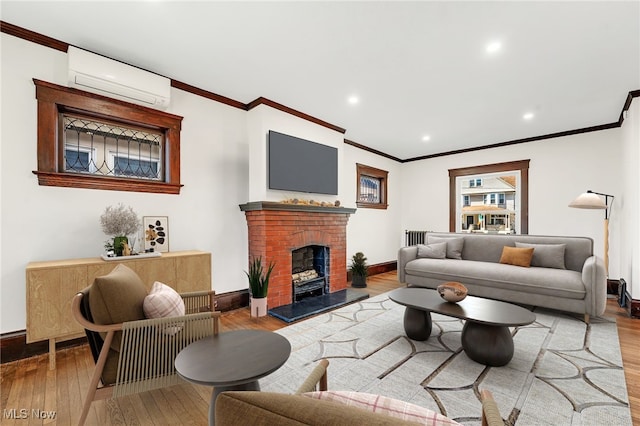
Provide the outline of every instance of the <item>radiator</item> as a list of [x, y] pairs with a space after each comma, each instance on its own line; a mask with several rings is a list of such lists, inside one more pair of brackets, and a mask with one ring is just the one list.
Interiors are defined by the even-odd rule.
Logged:
[[425, 244], [426, 234], [427, 231], [417, 231], [405, 230], [405, 245], [410, 246], [420, 244]]

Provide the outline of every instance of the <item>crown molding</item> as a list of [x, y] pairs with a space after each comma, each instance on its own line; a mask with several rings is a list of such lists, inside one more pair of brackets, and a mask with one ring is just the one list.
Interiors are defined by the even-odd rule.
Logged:
[[[633, 90], [628, 93], [617, 122], [537, 136], [462, 149], [443, 152], [404, 159], [401, 159], [344, 138], [344, 143], [386, 158], [402, 163], [412, 162], [434, 158], [507, 146], [549, 139], [621, 127], [626, 113], [634, 99], [640, 97], [640, 90]], [[248, 104], [211, 92], [207, 91], [177, 80], [171, 79], [171, 86], [178, 89], [237, 108], [248, 111], [260, 105], [265, 105], [338, 132], [344, 134], [347, 130], [315, 117], [263, 97], [258, 98]], [[67, 53], [69, 44], [64, 42], [0, 20], [0, 31], [7, 34], [48, 47]]]

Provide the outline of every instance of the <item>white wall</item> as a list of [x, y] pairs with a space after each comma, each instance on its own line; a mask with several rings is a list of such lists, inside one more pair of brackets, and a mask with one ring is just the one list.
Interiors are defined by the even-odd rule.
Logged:
[[23, 329], [26, 325], [25, 292], [25, 267], [29, 261], [50, 260], [98, 256], [103, 250], [103, 242], [108, 238], [100, 231], [99, 218], [106, 206], [121, 202], [132, 207], [140, 216], [157, 215], [169, 217], [170, 249], [174, 251], [196, 249], [212, 253], [212, 287], [220, 293], [246, 288], [247, 230], [244, 215], [237, 206], [248, 200], [248, 146], [245, 127], [246, 111], [234, 108], [174, 89], [169, 112], [183, 116], [181, 139], [181, 178], [184, 185], [180, 195], [171, 195], [39, 186], [33, 171], [37, 169], [37, 120], [34, 78], [66, 86], [67, 54], [2, 34], [2, 122], [1, 137], [2, 217], [1, 298], [0, 333]]
[[625, 231], [621, 233], [619, 252], [621, 261], [621, 276], [627, 283], [629, 291], [633, 299], [640, 299], [640, 209], [639, 205], [640, 195], [640, 171], [638, 166], [640, 162], [640, 98], [635, 97], [632, 103], [622, 127], [623, 151], [623, 160], [620, 164], [624, 174], [623, 189], [620, 199], [621, 210], [621, 229]]
[[621, 168], [615, 166], [622, 161], [621, 129], [607, 130], [466, 153], [452, 156], [445, 156], [403, 164], [402, 174], [402, 229], [449, 231], [449, 169], [504, 162], [530, 159], [529, 172], [529, 234], [593, 237], [595, 253], [602, 257], [604, 249], [603, 232], [604, 211], [600, 210], [583, 210], [567, 208], [568, 203], [587, 190], [616, 195], [610, 225], [610, 278], [620, 278], [620, 228], [621, 220], [619, 198], [623, 176]]
[[247, 235], [246, 221], [238, 206], [249, 201], [275, 201], [303, 195], [266, 189], [266, 133], [270, 129], [339, 148], [339, 197], [314, 195], [320, 201], [340, 200], [343, 206], [355, 208], [356, 162], [389, 171], [388, 210], [358, 209], [350, 218], [347, 230], [347, 262], [355, 251], [363, 251], [371, 264], [393, 261], [402, 242], [405, 229], [448, 230], [448, 169], [530, 158], [529, 233], [534, 234], [582, 235], [594, 238], [596, 254], [603, 255], [602, 211], [568, 209], [567, 203], [587, 189], [616, 195], [611, 223], [610, 274], [612, 278], [623, 277], [633, 285], [632, 296], [640, 297], [639, 267], [640, 235], [638, 224], [640, 102], [636, 99], [622, 128], [402, 164], [343, 143], [342, 134], [262, 105], [248, 112], [173, 89], [170, 112], [184, 117], [181, 136], [181, 171], [183, 187], [180, 195], [151, 194], [39, 186], [32, 171], [37, 169], [37, 123], [34, 78], [66, 86], [67, 54], [1, 33], [1, 57], [0, 206], [0, 333], [24, 329], [26, 325], [25, 292], [25, 266], [32, 261], [98, 256], [107, 237], [100, 231], [99, 218], [106, 206], [121, 202], [132, 207], [140, 215], [169, 216], [170, 247], [172, 251], [198, 249], [212, 253], [212, 280], [214, 291], [221, 293], [246, 289]]
[[356, 189], [357, 177], [356, 162], [361, 164], [388, 171], [388, 208], [384, 210], [380, 209], [358, 208], [355, 214], [350, 216], [347, 228], [347, 250], [348, 258], [347, 265], [350, 265], [351, 256], [360, 250], [367, 257], [369, 265], [396, 260], [398, 250], [401, 245], [401, 234], [400, 230], [401, 214], [401, 201], [403, 190], [401, 174], [401, 163], [388, 159], [358, 148], [344, 144], [344, 151], [343, 178], [341, 182], [342, 189], [341, 193], [346, 194], [341, 200], [344, 205], [350, 207], [356, 207]]
[[[343, 164], [343, 145], [344, 135], [341, 133], [262, 104], [247, 113], [247, 133], [250, 146], [249, 191], [249, 198], [245, 201], [281, 201], [292, 198], [331, 202], [341, 198], [341, 185], [338, 186], [338, 195], [312, 194], [268, 189], [267, 168], [267, 134], [270, 129], [281, 133], [337, 148], [338, 152], [338, 165]], [[338, 182], [342, 181], [342, 174], [339, 166], [338, 175]]]

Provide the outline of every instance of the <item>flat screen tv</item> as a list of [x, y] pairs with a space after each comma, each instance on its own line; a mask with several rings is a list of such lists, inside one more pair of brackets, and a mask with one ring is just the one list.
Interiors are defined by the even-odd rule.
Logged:
[[338, 195], [338, 152], [337, 148], [325, 145], [273, 131], [269, 131], [268, 138], [268, 185], [270, 189], [334, 195]]

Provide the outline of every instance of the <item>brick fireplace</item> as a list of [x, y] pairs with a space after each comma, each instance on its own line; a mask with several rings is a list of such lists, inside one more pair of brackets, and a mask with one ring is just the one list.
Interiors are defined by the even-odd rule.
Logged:
[[249, 259], [261, 256], [264, 264], [275, 261], [275, 267], [271, 276], [268, 292], [268, 301], [269, 309], [294, 303], [294, 290], [292, 286], [292, 252], [307, 246], [326, 247], [329, 258], [326, 262], [330, 271], [326, 280], [329, 294], [347, 288], [346, 241], [346, 227], [350, 214], [355, 213], [355, 209], [339, 207], [328, 207], [260, 201], [240, 205], [240, 209], [245, 212], [248, 227]]

